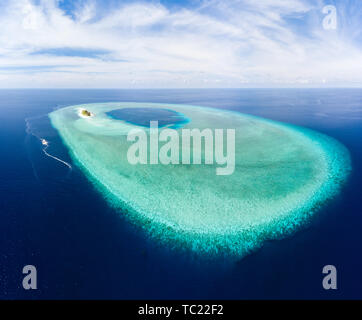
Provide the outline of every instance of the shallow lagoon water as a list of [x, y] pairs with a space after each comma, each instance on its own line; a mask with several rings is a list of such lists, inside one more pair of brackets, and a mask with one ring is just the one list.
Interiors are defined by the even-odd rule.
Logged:
[[[239, 113], [202, 107], [185, 105], [144, 103], [99, 103], [62, 108], [50, 114], [52, 124], [58, 131], [74, 159], [114, 207], [118, 208], [131, 222], [140, 226], [155, 240], [173, 247], [186, 249], [205, 256], [230, 255], [241, 257], [259, 247], [265, 240], [283, 237], [293, 232], [305, 224], [324, 202], [336, 194], [349, 173], [350, 163], [348, 151], [334, 139], [313, 131]], [[127, 141], [127, 133], [132, 129], [146, 126], [147, 121], [160, 119], [162, 126], [176, 124], [163, 116], [173, 114], [183, 115], [182, 128], [193, 129], [236, 129], [236, 171], [228, 177], [215, 175], [216, 165], [129, 165], [126, 155], [131, 143]], [[78, 116], [80, 108], [85, 108], [95, 116], [87, 118]], [[140, 109], [145, 116], [135, 116]]]

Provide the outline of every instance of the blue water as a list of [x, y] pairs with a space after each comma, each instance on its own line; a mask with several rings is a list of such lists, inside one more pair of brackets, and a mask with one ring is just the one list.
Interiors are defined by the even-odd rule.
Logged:
[[[304, 298], [315, 299], [362, 298], [362, 206], [361, 201], [362, 179], [362, 89], [257, 89], [231, 90], [0, 90], [0, 144], [1, 148], [0, 195], [0, 298], [12, 299], [63, 298], [73, 299], [98, 298], [102, 299], [213, 298], [247, 299]], [[353, 163], [353, 172], [342, 193], [322, 210], [308, 227], [287, 239], [269, 242], [260, 250], [237, 262], [222, 261], [206, 262], [189, 255], [173, 252], [149, 239], [121, 218], [119, 212], [114, 211], [73, 163], [55, 131], [51, 128], [45, 115], [56, 108], [70, 105], [114, 101], [177, 103], [200, 105], [237, 111], [315, 129], [339, 140], [350, 150]], [[36, 265], [38, 272], [38, 290], [26, 291], [22, 289], [22, 267], [28, 264]], [[328, 264], [336, 265], [338, 272], [338, 291], [322, 289], [322, 267]], [[62, 163], [45, 155], [39, 137], [50, 140], [48, 152], [72, 165], [72, 170]]]
[[168, 126], [171, 128], [178, 128], [189, 121], [184, 116], [179, 113], [172, 110], [163, 109], [157, 108], [121, 108], [123, 109], [118, 109], [107, 112], [106, 114], [113, 118], [118, 120], [122, 120], [129, 123], [145, 127], [149, 127], [151, 121], [158, 121], [158, 127], [163, 127]]

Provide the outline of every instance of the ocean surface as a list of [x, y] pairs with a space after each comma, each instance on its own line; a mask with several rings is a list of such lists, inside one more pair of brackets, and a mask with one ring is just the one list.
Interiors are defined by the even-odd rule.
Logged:
[[[0, 268], [0, 299], [277, 299], [362, 299], [362, 206], [361, 201], [362, 179], [362, 89], [197, 89], [191, 90], [0, 90]], [[73, 163], [57, 132], [51, 127], [47, 114], [58, 108], [78, 104], [118, 101], [139, 102], [178, 103], [231, 110], [314, 129], [338, 140], [348, 148], [352, 159], [352, 173], [341, 193], [326, 205], [304, 229], [285, 239], [267, 242], [261, 249], [238, 261], [223, 259], [208, 261], [164, 247], [135, 228], [122, 217], [122, 213], [110, 207], [102, 196]], [[38, 289], [25, 291], [22, 286], [24, 265], [35, 265], [38, 273]], [[322, 284], [324, 265], [336, 265], [338, 290], [324, 290]], [[41, 142], [43, 138], [51, 143], [46, 149]], [[73, 166], [71, 171], [66, 164]]]

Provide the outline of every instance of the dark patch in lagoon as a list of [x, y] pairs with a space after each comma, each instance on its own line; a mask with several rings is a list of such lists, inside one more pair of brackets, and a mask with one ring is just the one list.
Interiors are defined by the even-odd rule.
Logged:
[[136, 125], [146, 127], [150, 127], [150, 121], [158, 121], [158, 127], [163, 127], [171, 125], [170, 128], [175, 129], [182, 127], [185, 124], [190, 120], [180, 113], [172, 110], [159, 108], [123, 108], [121, 109], [113, 110], [105, 113], [109, 116], [114, 119], [121, 120]]

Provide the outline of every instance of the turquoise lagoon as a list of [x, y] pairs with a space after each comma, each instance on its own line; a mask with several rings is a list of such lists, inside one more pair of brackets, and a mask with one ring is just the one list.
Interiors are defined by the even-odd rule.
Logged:
[[[284, 237], [304, 226], [325, 202], [337, 194], [351, 169], [349, 153], [345, 147], [332, 138], [311, 130], [248, 115], [224, 110], [185, 105], [146, 103], [99, 103], [66, 107], [50, 113], [51, 123], [57, 130], [75, 162], [106, 198], [126, 219], [140, 227], [154, 240], [168, 246], [210, 256], [223, 254], [241, 257], [261, 246], [264, 241]], [[236, 141], [235, 172], [228, 176], [219, 176], [214, 173], [219, 165], [130, 165], [127, 160], [127, 151], [131, 144], [127, 139], [127, 133], [134, 128], [145, 128], [145, 120], [160, 120], [164, 127], [198, 129], [235, 129]], [[81, 117], [78, 111], [84, 108], [92, 113], [93, 117]], [[139, 117], [136, 112], [143, 114], [146, 118]]]

